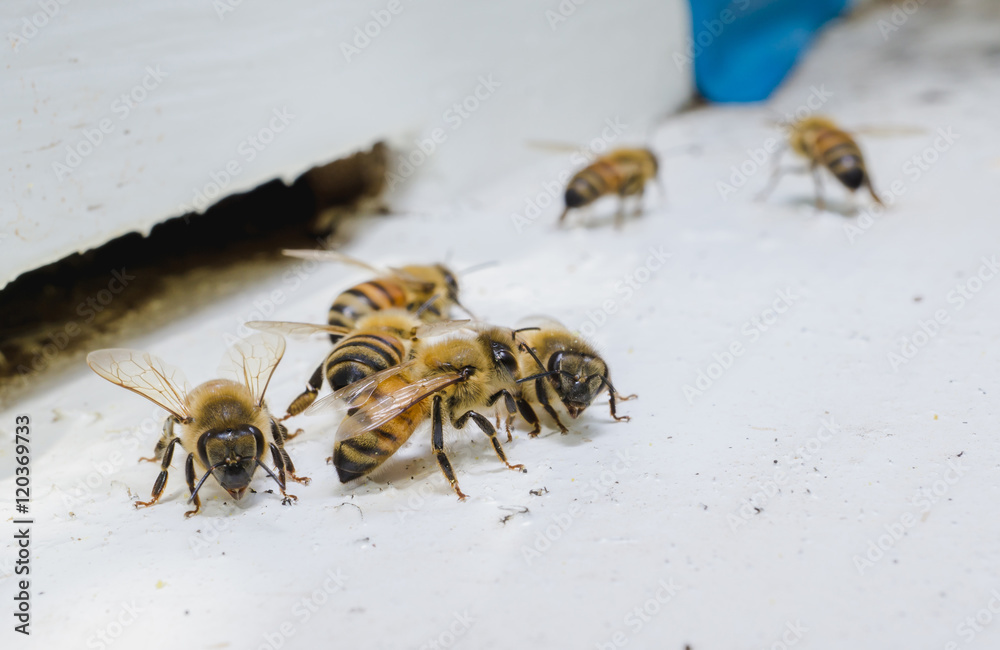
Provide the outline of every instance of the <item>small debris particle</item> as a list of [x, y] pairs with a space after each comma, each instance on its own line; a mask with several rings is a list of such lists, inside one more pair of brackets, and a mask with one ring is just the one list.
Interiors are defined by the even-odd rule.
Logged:
[[510, 511], [511, 513], [501, 518], [500, 522], [505, 525], [510, 519], [519, 514], [525, 514], [529, 512], [529, 508], [522, 506], [508, 507], [504, 506], [500, 506], [500, 509]]

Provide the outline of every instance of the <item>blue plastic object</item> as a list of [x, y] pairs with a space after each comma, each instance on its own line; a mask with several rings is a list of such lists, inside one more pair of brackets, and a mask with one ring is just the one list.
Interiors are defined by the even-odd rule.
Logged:
[[697, 88], [707, 99], [717, 102], [751, 102], [766, 99], [785, 77], [822, 26], [845, 11], [848, 0], [691, 0], [692, 30], [687, 51], [678, 58], [678, 64], [693, 63]]

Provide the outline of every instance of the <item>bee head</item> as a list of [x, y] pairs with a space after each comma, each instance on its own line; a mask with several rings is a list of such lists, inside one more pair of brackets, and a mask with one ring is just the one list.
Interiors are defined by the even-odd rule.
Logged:
[[579, 179], [573, 179], [565, 191], [564, 198], [566, 208], [578, 208], [587, 204], [595, 198], [595, 190], [585, 180]]
[[264, 448], [264, 439], [260, 430], [253, 425], [246, 424], [238, 426], [204, 433], [198, 440], [198, 451], [204, 465], [211, 468], [212, 474], [223, 488], [235, 499], [239, 500], [248, 488], [259, 458]]
[[560, 351], [551, 356], [549, 362], [549, 371], [553, 373], [550, 377], [556, 391], [571, 417], [576, 418], [586, 409], [606, 386], [607, 365], [599, 358], [572, 352]]

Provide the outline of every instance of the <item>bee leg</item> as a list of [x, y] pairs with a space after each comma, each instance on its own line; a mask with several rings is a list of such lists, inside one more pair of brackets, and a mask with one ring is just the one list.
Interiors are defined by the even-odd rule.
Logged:
[[865, 184], [872, 198], [875, 202], [881, 206], [885, 206], [883, 202], [874, 190], [872, 185], [866, 174], [865, 180]]
[[158, 441], [155, 447], [153, 457], [141, 457], [138, 462], [155, 462], [161, 459], [165, 449], [170, 442], [174, 437], [173, 428], [178, 419], [173, 416], [169, 416], [164, 423], [162, 436]]
[[559, 218], [558, 223], [560, 227], [564, 225], [565, 219], [570, 209], [567, 205]]
[[308, 477], [300, 477], [296, 475], [294, 466], [287, 452], [284, 448], [284, 442], [290, 437], [285, 426], [272, 419], [272, 434], [283, 461], [283, 465], [291, 479], [299, 483], [308, 485], [311, 479]]
[[[286, 482], [286, 477], [284, 461], [279, 448], [275, 443], [271, 443], [270, 448], [272, 459], [278, 472], [278, 476], [270, 475], [275, 479], [279, 486], [280, 491], [282, 495], [282, 504], [287, 505], [298, 499], [295, 495], [287, 494], [285, 490]], [[268, 471], [265, 465], [265, 470]]]
[[530, 437], [537, 437], [541, 431], [541, 427], [537, 415], [534, 410], [528, 402], [522, 399], [518, 401], [518, 408], [523, 418], [533, 427], [529, 434]]
[[626, 199], [625, 195], [621, 194], [618, 209], [615, 214], [615, 219], [614, 224], [616, 229], [621, 229], [623, 226], [625, 218], [625, 207]]
[[[512, 441], [512, 428], [513, 416], [509, 414], [505, 419], [503, 425], [505, 429], [507, 436], [507, 441], [510, 442]], [[495, 415], [496, 422], [495, 429], [499, 431], [501, 427], [501, 419], [498, 411]]]
[[636, 397], [636, 395], [631, 395], [624, 398], [618, 396], [613, 392], [609, 392], [609, 406], [611, 415], [615, 421], [621, 421], [628, 422], [632, 418], [629, 416], [617, 416], [616, 411], [616, 397], [622, 401], [625, 401]]
[[174, 437], [167, 443], [162, 457], [161, 468], [153, 487], [150, 500], [145, 502], [139, 501], [135, 503], [135, 508], [151, 506], [156, 503], [161, 496], [167, 482], [169, 466], [170, 466], [175, 445], [180, 442], [179, 438]]
[[562, 434], [567, 434], [568, 430], [563, 424], [554, 408], [551, 405], [549, 401], [546, 388], [543, 379], [538, 379], [536, 382], [536, 392], [539, 403], [541, 403], [546, 412], [554, 419]]
[[286, 415], [281, 418], [281, 421], [300, 414], [314, 402], [322, 385], [323, 377], [323, 371], [325, 364], [325, 359], [316, 370], [308, 381], [306, 390], [296, 397], [288, 407], [286, 411]]
[[774, 161], [774, 165], [767, 184], [755, 197], [755, 201], [762, 201], [769, 197], [776, 187], [783, 175], [793, 169], [780, 166], [780, 161], [788, 145], [781, 147], [777, 152]]
[[815, 204], [816, 209], [821, 212], [826, 210], [825, 200], [823, 196], [823, 184], [821, 170], [818, 164], [812, 164], [811, 169], [814, 181], [814, 185], [816, 193]]
[[284, 448], [279, 448], [280, 452], [282, 456], [288, 477], [296, 482], [307, 486], [311, 481], [311, 477], [300, 476], [296, 475], [294, 466], [287, 452]]
[[640, 216], [643, 212], [643, 207], [644, 187], [641, 187], [636, 195], [636, 203], [635, 207], [633, 211], [633, 216]]
[[185, 464], [185, 475], [187, 484], [195, 506], [193, 510], [185, 512], [185, 517], [190, 517], [200, 511], [200, 499], [195, 490], [195, 479], [194, 454], [190, 452]]
[[506, 466], [508, 469], [525, 471], [523, 464], [511, 465], [508, 461], [497, 436], [495, 429], [486, 417], [475, 411], [470, 410], [456, 420], [453, 421], [453, 425], [458, 429], [462, 429], [470, 417], [489, 438], [498, 457]]
[[658, 191], [660, 195], [660, 204], [666, 206], [668, 203], [667, 192], [665, 182], [657, 175], [654, 179], [657, 185]]
[[625, 182], [619, 192], [621, 199], [621, 204], [620, 217], [623, 222], [625, 215], [625, 202], [628, 196], [632, 196], [636, 197], [632, 216], [639, 216], [642, 212], [642, 202], [645, 186], [643, 178], [638, 175], [631, 175]]
[[[516, 400], [510, 392], [506, 390], [501, 390], [490, 397], [487, 401], [487, 406], [493, 406], [500, 397], [504, 397], [506, 409], [508, 413], [507, 423], [506, 427], [507, 429], [508, 443], [512, 440], [510, 429], [511, 415], [517, 412]], [[498, 412], [496, 429], [500, 429], [500, 417]]]
[[436, 395], [433, 399], [432, 406], [432, 447], [439, 465], [442, 471], [461, 501], [468, 497], [460, 489], [451, 464], [444, 451], [443, 434], [442, 399], [440, 395]]

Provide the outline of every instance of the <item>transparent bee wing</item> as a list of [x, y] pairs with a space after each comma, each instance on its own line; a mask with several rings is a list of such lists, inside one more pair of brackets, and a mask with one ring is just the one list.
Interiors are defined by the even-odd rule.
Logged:
[[390, 394], [369, 399], [352, 415], [341, 422], [334, 440], [340, 442], [354, 437], [376, 428], [397, 417], [402, 413], [438, 391], [463, 380], [462, 375], [456, 372], [427, 378], [408, 384]]
[[574, 144], [566, 142], [535, 140], [530, 140], [525, 142], [526, 146], [533, 149], [548, 151], [571, 153], [586, 149], [585, 145]]
[[443, 321], [421, 325], [415, 329], [415, 336], [419, 338], [426, 338], [439, 336], [462, 330], [473, 330], [475, 324], [470, 320], [459, 320]]
[[281, 252], [287, 256], [309, 260], [328, 263], [332, 262], [350, 265], [362, 268], [373, 272], [380, 275], [386, 275], [386, 269], [381, 269], [359, 259], [338, 252], [326, 250], [298, 249], [285, 249]]
[[905, 137], [910, 136], [923, 135], [927, 133], [928, 128], [910, 125], [861, 125], [851, 130], [851, 134], [858, 134], [877, 137]]
[[388, 270], [391, 274], [399, 280], [407, 283], [419, 285], [427, 289], [434, 289], [434, 284], [421, 279], [411, 274], [405, 270], [397, 267], [389, 267]]
[[391, 367], [367, 377], [317, 400], [303, 412], [307, 415], [314, 415], [325, 412], [342, 410], [365, 403], [375, 390], [379, 383], [390, 377], [400, 374], [414, 365], [413, 360], [399, 365]]
[[88, 366], [98, 375], [113, 383], [143, 396], [182, 420], [189, 420], [192, 416], [186, 404], [186, 397], [191, 387], [180, 370], [167, 364], [157, 357], [148, 353], [126, 349], [102, 349], [90, 353], [87, 357]]
[[304, 337], [320, 333], [346, 335], [352, 331], [347, 328], [329, 325], [294, 322], [274, 321], [251, 321], [244, 324], [249, 328], [261, 331], [279, 334], [285, 334], [297, 337]]
[[263, 398], [270, 380], [284, 353], [286, 343], [281, 335], [270, 333], [260, 333], [238, 341], [229, 349], [220, 366], [220, 373], [234, 375], [247, 386], [253, 396], [255, 402], [259, 407], [263, 402]]
[[469, 275], [488, 268], [500, 265], [500, 261], [495, 260], [482, 262], [458, 271], [459, 277], [463, 278]]

